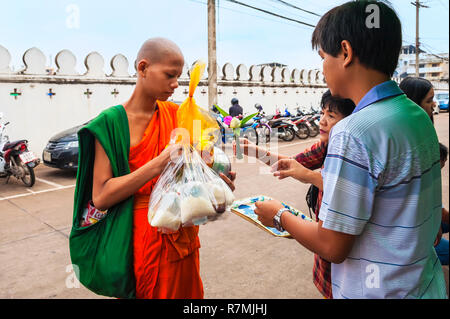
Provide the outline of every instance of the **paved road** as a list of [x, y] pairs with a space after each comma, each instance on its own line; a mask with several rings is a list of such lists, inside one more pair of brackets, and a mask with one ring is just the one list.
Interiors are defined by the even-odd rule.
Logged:
[[[68, 249], [68, 240], [72, 219], [73, 194], [75, 181], [75, 174], [69, 172], [65, 172], [40, 165], [36, 171], [37, 181], [31, 190], [12, 179], [6, 186], [4, 178], [0, 180], [0, 298], [105, 298], [96, 295], [83, 287], [79, 287], [73, 282]], [[221, 220], [202, 226], [200, 231], [201, 249], [201, 272], [205, 290], [205, 298], [321, 298], [311, 279], [313, 257], [311, 253], [292, 239], [276, 238], [232, 213], [226, 213]], [[279, 181], [271, 175], [263, 173], [265, 166], [259, 163], [250, 163], [242, 161], [233, 163], [233, 167], [237, 174], [235, 197], [240, 198], [260, 194], [264, 194], [286, 202], [306, 213], [307, 209], [304, 197], [308, 186], [291, 180]], [[290, 155], [296, 154], [313, 143], [317, 139], [310, 139], [303, 141], [297, 139], [291, 142], [279, 144], [279, 153]], [[448, 127], [449, 113], [442, 113], [436, 116], [436, 126], [440, 141], [449, 146]], [[443, 204], [449, 208], [449, 170], [447, 165], [443, 171]], [[446, 274], [448, 287], [448, 267], [443, 267]]]

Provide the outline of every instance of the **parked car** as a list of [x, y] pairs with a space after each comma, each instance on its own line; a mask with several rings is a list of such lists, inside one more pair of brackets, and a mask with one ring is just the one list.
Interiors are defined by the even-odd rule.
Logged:
[[55, 168], [71, 170], [77, 170], [78, 166], [78, 138], [77, 134], [78, 130], [87, 124], [87, 123], [68, 129], [51, 137], [43, 152], [42, 156], [44, 165]]
[[[78, 139], [77, 132], [83, 127], [91, 121], [89, 121], [83, 124], [73, 127], [55, 135], [49, 139], [48, 143], [44, 149], [42, 156], [44, 165], [55, 168], [70, 170], [77, 170], [78, 166]], [[182, 101], [171, 101], [181, 106]]]
[[443, 110], [448, 112], [449, 97], [449, 93], [438, 93], [434, 96], [436, 100], [440, 111]]

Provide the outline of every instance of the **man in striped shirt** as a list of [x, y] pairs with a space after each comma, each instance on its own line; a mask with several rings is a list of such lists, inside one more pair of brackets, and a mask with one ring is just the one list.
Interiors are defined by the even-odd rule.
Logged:
[[[400, 22], [395, 12], [384, 3], [376, 1], [356, 1], [346, 3], [327, 12], [318, 23], [312, 37], [313, 48], [318, 48], [323, 61], [323, 72], [331, 93], [335, 96], [352, 99], [356, 106], [354, 112], [334, 126], [330, 136], [327, 155], [322, 172], [324, 189], [318, 224], [302, 222], [294, 216], [272, 207], [272, 203], [257, 204], [256, 212], [263, 223], [269, 225], [274, 223], [287, 230], [298, 242], [332, 263], [331, 277], [333, 298], [446, 298], [445, 280], [433, 244], [439, 229], [441, 218], [441, 178], [438, 140], [431, 121], [425, 111], [406, 97], [391, 78], [396, 67], [402, 42]], [[288, 160], [282, 160], [273, 167], [279, 170], [289, 169]]]

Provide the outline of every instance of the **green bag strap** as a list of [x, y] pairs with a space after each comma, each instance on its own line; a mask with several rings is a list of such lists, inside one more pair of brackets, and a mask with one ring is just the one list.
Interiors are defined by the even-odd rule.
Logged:
[[79, 151], [77, 179], [74, 197], [74, 206], [73, 227], [77, 228], [76, 212], [80, 211], [91, 197], [92, 191], [93, 169], [95, 154], [95, 138], [99, 141], [103, 148], [111, 164], [113, 176], [116, 177], [125, 175], [130, 173], [130, 169], [128, 164], [130, 145], [130, 140], [128, 119], [123, 105], [116, 105], [105, 110], [89, 123], [78, 131], [79, 145]]
[[103, 112], [100, 117], [86, 125], [85, 130], [89, 130], [99, 141], [103, 147], [111, 163], [114, 178], [115, 177], [130, 173], [128, 162], [130, 146], [130, 140], [128, 119], [125, 110], [121, 104], [108, 109]]

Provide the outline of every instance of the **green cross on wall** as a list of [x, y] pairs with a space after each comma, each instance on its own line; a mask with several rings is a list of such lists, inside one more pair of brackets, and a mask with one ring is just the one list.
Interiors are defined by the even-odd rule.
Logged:
[[18, 99], [16, 98], [22, 94], [16, 90], [18, 89], [16, 88], [14, 88], [14, 92], [12, 92], [11, 91], [10, 96], [14, 96], [15, 99]]

